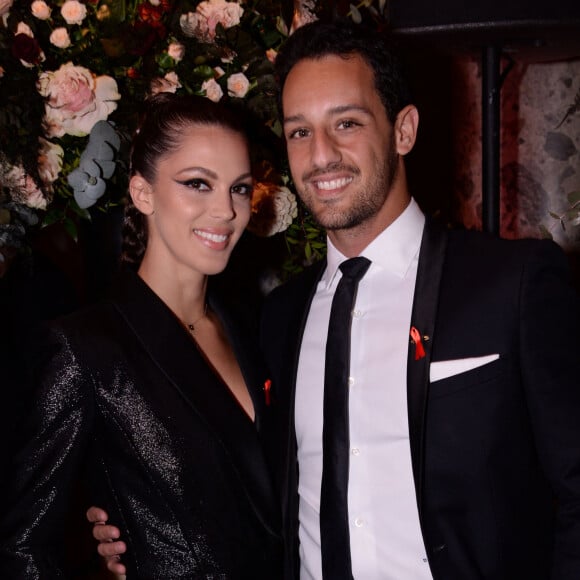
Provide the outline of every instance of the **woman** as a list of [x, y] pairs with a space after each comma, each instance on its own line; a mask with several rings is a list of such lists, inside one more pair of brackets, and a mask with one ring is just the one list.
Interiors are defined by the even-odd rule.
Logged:
[[55, 557], [63, 540], [54, 532], [64, 515], [71, 484], [82, 472], [89, 483], [95, 504], [106, 506], [112, 522], [119, 527], [128, 549], [123, 559], [129, 578], [261, 578], [270, 580], [279, 577], [280, 545], [277, 510], [258, 435], [265, 406], [263, 387], [267, 378], [252, 347], [255, 343], [217, 296], [208, 291], [208, 277], [223, 270], [250, 217], [252, 178], [246, 137], [235, 115], [206, 99], [163, 94], [152, 98], [131, 150], [130, 203], [125, 222], [134, 235], [126, 237], [125, 258], [137, 255], [138, 273], [126, 273], [111, 300], [58, 322], [50, 328], [33, 412], [26, 435], [27, 445], [17, 456], [14, 493], [3, 527], [12, 533], [2, 544], [1, 578], [59, 578], [62, 564]]

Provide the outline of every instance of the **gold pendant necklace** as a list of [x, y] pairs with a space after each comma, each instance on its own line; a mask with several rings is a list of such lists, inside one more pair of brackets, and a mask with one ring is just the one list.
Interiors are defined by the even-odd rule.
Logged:
[[208, 307], [207, 303], [205, 303], [203, 313], [200, 317], [191, 323], [189, 323], [186, 325], [191, 334], [194, 334], [195, 330], [195, 325], [204, 318], [206, 317], [208, 309]]

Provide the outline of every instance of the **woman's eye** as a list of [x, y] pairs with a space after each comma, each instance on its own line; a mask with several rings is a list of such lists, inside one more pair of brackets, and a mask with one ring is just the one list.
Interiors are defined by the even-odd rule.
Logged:
[[201, 179], [196, 178], [194, 179], [190, 179], [179, 182], [186, 187], [191, 189], [203, 191], [207, 191], [211, 189], [210, 185], [205, 181]]
[[253, 185], [249, 184], [240, 184], [233, 186], [231, 190], [233, 192], [232, 193], [249, 197], [252, 195], [253, 189]]

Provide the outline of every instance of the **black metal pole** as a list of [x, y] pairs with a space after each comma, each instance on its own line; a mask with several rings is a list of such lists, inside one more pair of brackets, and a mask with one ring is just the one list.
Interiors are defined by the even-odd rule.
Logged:
[[500, 50], [495, 46], [489, 46], [483, 48], [482, 59], [482, 222], [483, 230], [499, 236], [500, 226], [500, 91]]

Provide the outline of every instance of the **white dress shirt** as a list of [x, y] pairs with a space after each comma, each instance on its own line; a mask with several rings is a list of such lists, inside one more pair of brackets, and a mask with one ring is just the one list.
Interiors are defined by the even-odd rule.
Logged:
[[[349, 387], [350, 455], [348, 505], [353, 576], [357, 580], [432, 580], [420, 528], [412, 473], [407, 412], [406, 368], [412, 306], [424, 217], [416, 203], [412, 201], [401, 216], [361, 253], [373, 263], [359, 285], [353, 314]], [[327, 269], [318, 285], [309, 314], [302, 343], [297, 378], [295, 418], [299, 465], [300, 575], [302, 580], [322, 579], [320, 547], [319, 511], [322, 471], [322, 439], [325, 348], [331, 304], [341, 273], [337, 266], [346, 258], [328, 241]]]

